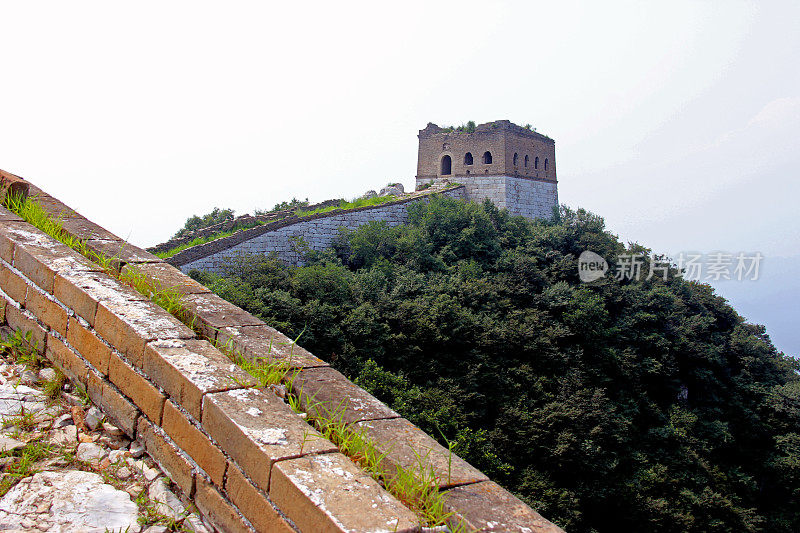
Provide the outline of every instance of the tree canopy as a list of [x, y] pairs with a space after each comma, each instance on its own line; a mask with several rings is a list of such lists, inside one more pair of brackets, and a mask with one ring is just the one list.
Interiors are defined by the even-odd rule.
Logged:
[[234, 210], [226, 208], [222, 209], [215, 207], [211, 212], [201, 216], [194, 215], [187, 219], [184, 226], [172, 237], [175, 238], [181, 237], [199, 229], [205, 228], [234, 219]]
[[620, 280], [608, 276], [586, 285], [578, 280], [577, 256], [587, 248], [609, 259], [625, 253], [648, 251], [637, 244], [624, 245], [606, 229], [602, 218], [583, 210], [562, 209], [554, 222], [533, 221], [511, 216], [490, 203], [478, 204], [440, 198], [410, 205], [410, 224], [394, 227], [375, 222], [341, 236], [330, 251], [311, 254], [305, 267], [286, 267], [274, 257], [242, 256], [230, 262], [221, 276], [192, 272], [213, 290], [291, 336], [302, 334], [300, 343], [443, 442], [453, 442], [456, 452], [555, 522], [571, 531], [800, 531], [800, 364], [775, 349], [763, 327], [748, 323], [708, 285], [682, 279], [674, 268], [668, 279]]

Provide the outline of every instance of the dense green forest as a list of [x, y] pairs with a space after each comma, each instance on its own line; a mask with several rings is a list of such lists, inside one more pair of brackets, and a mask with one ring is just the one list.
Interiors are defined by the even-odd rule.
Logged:
[[578, 281], [577, 256], [588, 248], [611, 260], [621, 253], [649, 252], [638, 244], [625, 245], [605, 229], [603, 219], [586, 211], [563, 208], [552, 223], [511, 217], [490, 203], [473, 204], [443, 198], [410, 206], [411, 224], [393, 228], [375, 222], [342, 236], [328, 252], [310, 254], [308, 266], [293, 269], [265, 256], [240, 257], [227, 266], [224, 276], [191, 273], [216, 292], [292, 336], [302, 333], [301, 343], [440, 440], [453, 442], [458, 453], [568, 531], [800, 531], [800, 364], [775, 350], [763, 327], [747, 323], [707, 285], [684, 280], [673, 270], [667, 280], [617, 280], [611, 275], [587, 285]]

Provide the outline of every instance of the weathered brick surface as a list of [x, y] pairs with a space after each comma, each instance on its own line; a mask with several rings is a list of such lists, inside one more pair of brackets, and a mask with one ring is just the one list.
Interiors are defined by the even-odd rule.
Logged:
[[22, 225], [25, 223], [10, 221], [4, 221], [0, 229], [0, 257], [9, 264], [13, 264], [13, 258], [15, 245], [15, 241], [7, 235], [3, 228], [12, 224], [17, 224]]
[[54, 281], [54, 293], [55, 297], [92, 325], [94, 324], [98, 303], [102, 301], [123, 304], [131, 300], [147, 301], [146, 297], [133, 289], [121, 283], [107, 274], [100, 272], [66, 271], [57, 274]]
[[72, 381], [86, 385], [89, 372], [89, 367], [67, 346], [62, 341], [50, 334], [48, 334], [47, 342], [46, 357]]
[[247, 312], [212, 293], [190, 294], [183, 299], [184, 308], [195, 321], [196, 327], [200, 327], [206, 337], [215, 339], [217, 331], [224, 327], [234, 325], [261, 325], [262, 321]]
[[328, 532], [371, 531], [388, 531], [405, 532], [416, 531], [419, 521], [416, 516], [344, 456], [338, 453], [311, 455], [296, 459], [281, 461], [275, 464], [270, 487], [270, 497], [302, 531]]
[[201, 476], [197, 476], [197, 484], [195, 496], [195, 503], [200, 511], [211, 521], [213, 525], [221, 531], [227, 533], [249, 533], [253, 531], [240, 516], [232, 506], [219, 492], [214, 485], [207, 481]]
[[[423, 431], [403, 418], [385, 420], [375, 420], [358, 423], [356, 427], [363, 428], [367, 436], [374, 440], [379, 449], [386, 453], [383, 463], [387, 475], [393, 476], [397, 467], [402, 467], [415, 474], [417, 478], [424, 479], [428, 472], [432, 472], [440, 489], [463, 484], [488, 480], [484, 474], [456, 455], [451, 453]], [[420, 457], [424, 461], [424, 471], [420, 467]]]
[[136, 424], [139, 417], [139, 411], [136, 406], [115, 389], [112, 384], [99, 375], [93, 372], [89, 372], [87, 383], [87, 392], [92, 402], [98, 406], [111, 420], [114, 424], [125, 432], [129, 437], [133, 438], [136, 433]]
[[539, 533], [563, 533], [562, 529], [551, 523], [510, 493], [491, 481], [484, 482], [458, 487], [445, 493], [446, 510], [454, 513], [451, 523], [455, 524], [460, 521], [469, 530], [492, 532]]
[[111, 355], [111, 349], [86, 328], [74, 317], [70, 317], [67, 332], [67, 340], [81, 355], [99, 371], [104, 375], [108, 375], [109, 362]]
[[6, 307], [5, 317], [8, 324], [12, 329], [24, 332], [32, 332], [32, 341], [36, 343], [37, 352], [44, 354], [46, 347], [47, 331], [41, 326], [40, 326], [36, 319], [12, 304], [9, 303]]
[[209, 476], [215, 484], [222, 487], [227, 462], [223, 453], [211, 442], [209, 438], [193, 425], [179, 409], [172, 402], [167, 401], [164, 407], [162, 426], [164, 430], [181, 449], [187, 453]]
[[173, 340], [155, 340], [146, 346], [143, 367], [144, 373], [155, 383], [165, 390], [170, 397], [199, 421], [201, 418], [202, 398], [204, 394], [257, 385], [257, 381], [235, 365], [207, 341], [199, 340]]
[[8, 263], [13, 265], [14, 252], [18, 243], [30, 242], [32, 241], [49, 242], [49, 238], [37, 229], [23, 221], [13, 221], [9, 220], [0, 225], [0, 257]]
[[176, 446], [165, 438], [153, 424], [143, 417], [139, 417], [137, 428], [137, 439], [143, 443], [147, 452], [164, 470], [168, 472], [170, 477], [188, 497], [193, 494], [195, 479], [190, 462], [183, 457]]
[[131, 263], [138, 264], [138, 263], [163, 262], [160, 258], [125, 241], [118, 240], [114, 241], [104, 240], [86, 240], [85, 242], [90, 249], [110, 259], [116, 270], [120, 270], [125, 264]]
[[98, 271], [99, 267], [69, 248], [30, 225], [12, 222], [4, 223], [0, 230], [0, 240], [5, 238], [13, 242], [13, 266], [46, 292], [53, 293], [53, 284], [56, 273], [64, 271]]
[[0, 221], [4, 222], [15, 221], [21, 222], [22, 220], [17, 214], [9, 210], [4, 207], [0, 206]]
[[145, 343], [158, 339], [186, 339], [193, 338], [195, 334], [171, 315], [151, 302], [147, 301], [127, 301], [123, 302], [109, 301], [100, 301], [98, 305], [97, 314], [95, 320], [95, 328], [100, 336], [109, 342], [128, 357], [133, 364], [141, 368]]
[[362, 389], [351, 382], [339, 372], [329, 367], [303, 369], [294, 376], [292, 387], [295, 392], [301, 399], [301, 407], [312, 416], [322, 415], [328, 417], [333, 414], [340, 415], [344, 422], [353, 423], [368, 420], [399, 418], [400, 415]]
[[10, 269], [3, 264], [0, 264], [0, 288], [8, 295], [21, 305], [24, 305], [28, 288], [27, 283]]
[[160, 423], [165, 399], [164, 395], [146, 379], [139, 374], [117, 355], [111, 354], [109, 366], [109, 380], [118, 387], [120, 391], [133, 401], [149, 419], [158, 424]]
[[27, 291], [25, 306], [32, 313], [43, 323], [65, 337], [67, 333], [67, 323], [68, 317], [66, 311], [54, 301], [48, 298], [38, 291], [32, 288]]
[[302, 456], [304, 454], [336, 451], [336, 447], [300, 418], [274, 394], [256, 389], [239, 389], [230, 391], [209, 394], [204, 397], [203, 403], [202, 426], [211, 436], [244, 470], [251, 479], [263, 490], [268, 490], [271, 465], [276, 461]]
[[276, 330], [263, 324], [255, 326], [231, 326], [220, 329], [217, 335], [217, 345], [227, 350], [231, 349], [237, 354], [249, 360], [264, 359], [271, 361], [280, 361], [288, 363], [292, 368], [304, 368], [328, 366], [326, 362], [294, 343], [293, 340]]
[[0, 298], [0, 323], [5, 323], [5, 313], [6, 307], [8, 304], [5, 298]]
[[255, 528], [258, 532], [294, 533], [295, 529], [291, 528], [275, 508], [274, 504], [246, 478], [238, 467], [231, 463], [228, 467], [225, 485], [225, 491], [230, 499]]
[[[167, 263], [145, 263], [133, 265], [140, 272], [159, 282], [164, 289], [172, 289], [184, 295], [193, 294], [206, 294], [211, 292], [208, 288], [189, 277], [173, 266]], [[131, 267], [125, 265], [123, 272]]]
[[48, 213], [51, 217], [59, 219], [78, 218], [84, 218], [76, 212], [76, 211], [65, 204], [34, 186], [30, 184], [30, 189], [29, 198], [33, 199], [40, 204], [44, 211]]
[[121, 239], [106, 229], [91, 221], [81, 217], [82, 218], [69, 218], [62, 221], [62, 226], [65, 231], [77, 238], [84, 240], [98, 240], [119, 241]]

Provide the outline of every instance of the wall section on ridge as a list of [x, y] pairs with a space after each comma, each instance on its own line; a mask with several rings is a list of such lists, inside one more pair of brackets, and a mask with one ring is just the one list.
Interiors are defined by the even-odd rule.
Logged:
[[[331, 212], [299, 220], [267, 232], [253, 231], [254, 237], [225, 247], [225, 239], [197, 246], [197, 252], [208, 246], [213, 252], [191, 261], [183, 262], [183, 252], [166, 260], [186, 273], [194, 269], [218, 273], [228, 258], [243, 254], [268, 254], [275, 252], [280, 260], [292, 265], [298, 265], [303, 263], [303, 252], [296, 244], [296, 239], [302, 239], [311, 250], [320, 251], [330, 247], [342, 228], [353, 230], [369, 222], [384, 221], [391, 227], [406, 223], [409, 218], [407, 206], [414, 202], [427, 201], [429, 196], [425, 195], [409, 200], [350, 210], [342, 212]], [[435, 194], [458, 199], [465, 199], [465, 187], [456, 187]]]

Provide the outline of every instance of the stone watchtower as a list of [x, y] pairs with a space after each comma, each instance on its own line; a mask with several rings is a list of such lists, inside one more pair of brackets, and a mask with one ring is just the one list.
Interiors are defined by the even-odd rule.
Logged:
[[441, 128], [430, 122], [425, 129], [419, 131], [419, 147], [416, 186], [418, 191], [422, 185], [448, 181], [465, 184], [467, 200], [480, 201], [488, 198], [500, 208], [507, 208], [511, 214], [534, 218], [551, 218], [558, 203], [554, 139], [514, 124], [507, 120], [502, 120], [478, 125], [473, 132]]

